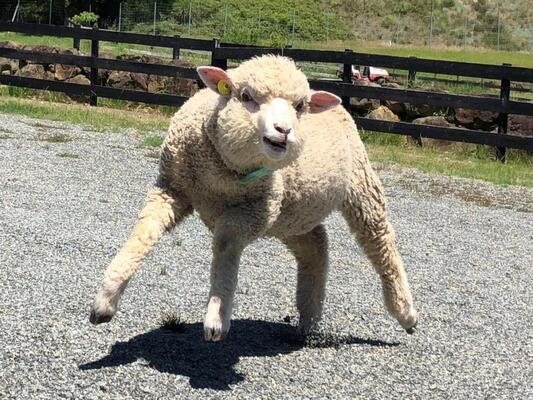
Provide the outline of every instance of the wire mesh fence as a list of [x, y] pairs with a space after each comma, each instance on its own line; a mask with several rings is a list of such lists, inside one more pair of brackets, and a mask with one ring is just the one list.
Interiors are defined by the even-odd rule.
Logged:
[[[533, 52], [533, 7], [527, 7], [527, 0], [516, 0], [505, 2], [490, 0], [471, 2], [470, 8], [459, 9], [459, 5], [467, 2], [449, 0], [456, 6], [445, 8], [442, 1], [427, 0], [424, 7], [408, 11], [402, 9], [377, 12], [364, 5], [355, 13], [340, 13], [330, 7], [331, 2], [319, 1], [311, 8], [307, 2], [295, 0], [266, 1], [247, 4], [243, 7], [242, 2], [223, 0], [133, 0], [116, 1], [16, 0], [0, 0], [0, 19], [5, 20], [51, 24], [66, 24], [74, 15], [83, 11], [91, 11], [101, 15], [98, 21], [99, 27], [121, 31], [209, 38], [217, 37], [230, 42], [279, 46], [311, 41], [315, 42], [344, 41], [386, 46], [407, 45], [424, 47], [483, 48], [501, 50]], [[483, 3], [485, 8], [481, 11], [474, 9], [478, 3]]]

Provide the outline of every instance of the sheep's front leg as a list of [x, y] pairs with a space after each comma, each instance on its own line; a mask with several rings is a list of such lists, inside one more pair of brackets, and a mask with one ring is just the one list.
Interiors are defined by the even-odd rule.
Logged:
[[163, 186], [159, 185], [152, 189], [147, 198], [146, 203], [129, 238], [120, 251], [114, 258], [106, 270], [101, 288], [94, 301], [90, 316], [90, 322], [94, 324], [109, 322], [116, 313], [119, 300], [129, 281], [140, 266], [142, 261], [165, 230], [171, 229], [192, 211], [189, 201], [183, 197], [169, 190]]
[[284, 240], [285, 243], [294, 255], [298, 263], [297, 284], [296, 300], [297, 306], [300, 316], [298, 331], [302, 334], [306, 335], [321, 319], [323, 306], [325, 295], [325, 289], [328, 270], [328, 243], [326, 231], [321, 224], [309, 232], [303, 235], [290, 237]]
[[230, 322], [234, 295], [238, 278], [238, 271], [241, 254], [245, 247], [266, 232], [278, 216], [281, 202], [271, 199], [267, 201], [250, 202], [245, 205], [228, 209], [216, 222], [214, 231], [213, 248], [213, 257], [210, 278], [210, 290], [207, 311], [204, 321], [204, 340], [218, 341], [223, 339], [227, 334], [230, 328]]
[[366, 254], [381, 278], [385, 303], [388, 310], [408, 333], [413, 333], [417, 323], [418, 315], [414, 307], [412, 298], [402, 260], [395, 244], [395, 236], [394, 231], [387, 217], [385, 207], [385, 201], [379, 179], [368, 166], [361, 172], [363, 175], [362, 179], [354, 180], [349, 189], [343, 207], [343, 213], [351, 229], [356, 235]]

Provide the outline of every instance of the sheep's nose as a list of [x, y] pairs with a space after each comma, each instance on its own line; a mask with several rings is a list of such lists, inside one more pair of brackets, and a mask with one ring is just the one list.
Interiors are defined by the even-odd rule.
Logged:
[[275, 130], [285, 135], [287, 135], [291, 132], [292, 128], [290, 126], [284, 125], [274, 124], [274, 128], [277, 129]]

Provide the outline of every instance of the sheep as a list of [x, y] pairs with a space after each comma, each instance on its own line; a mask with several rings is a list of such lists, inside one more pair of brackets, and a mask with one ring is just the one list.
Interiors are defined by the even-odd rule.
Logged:
[[386, 308], [408, 333], [414, 332], [418, 319], [401, 258], [395, 244], [395, 234], [386, 214], [385, 201], [380, 180], [373, 171], [353, 120], [340, 104], [339, 97], [324, 91], [311, 91], [306, 77], [289, 58], [271, 55], [249, 59], [228, 72], [215, 67], [200, 67], [196, 70], [206, 87], [189, 99], [173, 117], [161, 153], [158, 176], [129, 238], [105, 271], [103, 283], [91, 310], [90, 321], [95, 324], [107, 322], [115, 315], [119, 300], [127, 284], [147, 254], [166, 229], [170, 230], [195, 211], [213, 235], [209, 298], [204, 323], [204, 339], [210, 341], [220, 341], [228, 334], [241, 254], [245, 247], [260, 237], [275, 237], [282, 241], [294, 255], [298, 265], [296, 303], [299, 314], [298, 331], [304, 335], [309, 333], [321, 319], [328, 271], [328, 240], [323, 221], [332, 211], [340, 211], [381, 279]]

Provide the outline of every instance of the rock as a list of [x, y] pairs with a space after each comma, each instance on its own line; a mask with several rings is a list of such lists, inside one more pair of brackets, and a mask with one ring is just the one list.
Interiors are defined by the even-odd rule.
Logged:
[[6, 41], [1, 41], [0, 43], [0, 47], [14, 49], [20, 49], [21, 47], [22, 46], [12, 41], [8, 41], [10, 40]]
[[403, 88], [402, 87], [401, 85], [395, 82], [390, 81], [386, 81], [381, 84], [382, 88], [383, 87], [399, 89]]
[[83, 75], [79, 74], [72, 78], [66, 80], [66, 82], [71, 83], [86, 85], [90, 85], [90, 80], [86, 77]]
[[1, 75], [11, 75], [11, 71], [9, 70], [3, 70], [2, 72], [1, 70]]
[[375, 99], [359, 98], [350, 98], [350, 108], [357, 113], [365, 114], [380, 107], [380, 101]]
[[147, 74], [139, 73], [130, 73], [131, 78], [133, 85], [135, 88], [139, 88], [146, 91], [148, 88], [148, 76]]
[[107, 85], [112, 87], [132, 89], [133, 85], [131, 78], [130, 72], [120, 71], [114, 71], [109, 74], [107, 81]]
[[81, 74], [81, 70], [79, 67], [70, 65], [55, 64], [54, 67], [54, 75], [56, 80], [62, 81], [67, 80], [76, 76], [77, 75]]
[[27, 64], [18, 71], [17, 75], [23, 77], [33, 78], [40, 79], [45, 79], [46, 73], [44, 66], [39, 64]]
[[383, 100], [383, 105], [390, 109], [392, 112], [398, 115], [400, 114], [404, 114], [406, 110], [406, 106], [405, 103], [397, 101], [387, 100]]
[[381, 106], [376, 109], [370, 112], [367, 116], [367, 118], [379, 120], [384, 120], [388, 121], [399, 122], [400, 118], [389, 109], [385, 106]]
[[519, 115], [509, 115], [508, 124], [508, 133], [510, 133], [521, 136], [533, 137], [533, 116]]
[[11, 73], [11, 61], [12, 60], [1, 57], [0, 58], [0, 72], [6, 71], [10, 71], [8, 72]]
[[454, 114], [454, 122], [459, 125], [466, 127], [470, 129], [492, 130], [497, 123], [498, 117], [498, 113], [493, 112], [489, 111], [484, 111], [462, 108], [456, 108]]
[[447, 121], [445, 117], [441, 116], [430, 116], [426, 117], [418, 118], [412, 121], [415, 124], [431, 125], [435, 126], [446, 127], [451, 127], [449, 128], [456, 127], [456, 126]]
[[421, 104], [415, 104], [405, 103], [405, 111], [407, 115], [411, 118], [418, 118], [423, 117], [432, 116], [436, 114], [442, 114], [446, 113], [446, 109], [436, 106]]

